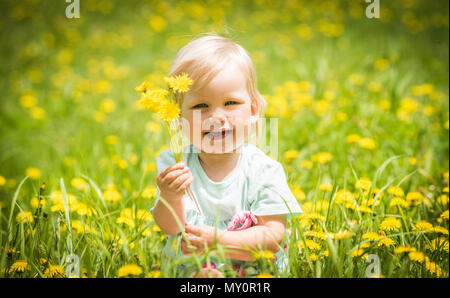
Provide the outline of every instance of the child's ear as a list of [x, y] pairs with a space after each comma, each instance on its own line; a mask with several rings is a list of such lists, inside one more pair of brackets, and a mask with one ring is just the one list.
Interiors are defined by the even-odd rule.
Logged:
[[258, 122], [259, 118], [259, 109], [258, 104], [256, 100], [253, 100], [251, 104], [251, 115], [250, 120], [251, 124], [254, 124]]

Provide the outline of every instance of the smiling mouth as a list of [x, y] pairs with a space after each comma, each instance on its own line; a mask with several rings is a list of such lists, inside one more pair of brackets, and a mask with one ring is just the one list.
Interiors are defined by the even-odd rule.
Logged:
[[213, 131], [209, 132], [205, 132], [203, 135], [211, 139], [212, 140], [216, 140], [223, 139], [229, 135], [230, 135], [234, 132], [233, 131], [232, 129], [227, 129], [229, 130]]

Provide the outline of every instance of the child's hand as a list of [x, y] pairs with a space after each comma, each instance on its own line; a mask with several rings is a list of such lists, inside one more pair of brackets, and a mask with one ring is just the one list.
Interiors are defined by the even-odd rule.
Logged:
[[157, 184], [160, 190], [160, 196], [166, 200], [174, 200], [181, 199], [185, 191], [193, 181], [193, 177], [191, 172], [184, 162], [180, 162], [175, 164], [168, 167], [159, 174], [157, 178]]
[[214, 227], [208, 226], [198, 226], [186, 224], [185, 227], [186, 236], [191, 245], [189, 247], [186, 241], [182, 237], [181, 245], [181, 249], [182, 253], [186, 255], [190, 255], [193, 251], [198, 254], [202, 253], [206, 248], [210, 246], [214, 243], [215, 231]]

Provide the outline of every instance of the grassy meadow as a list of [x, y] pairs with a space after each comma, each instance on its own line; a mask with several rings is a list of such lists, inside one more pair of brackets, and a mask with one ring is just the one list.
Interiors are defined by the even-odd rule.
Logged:
[[[66, 18], [67, 2], [46, 0], [1, 0], [0, 5], [0, 87], [3, 95], [0, 101], [0, 277], [77, 277], [73, 264], [79, 264], [79, 277], [181, 277], [180, 262], [175, 259], [167, 270], [161, 270], [161, 253], [167, 239], [155, 223], [149, 211], [154, 204], [156, 192], [156, 155], [168, 147], [168, 134], [158, 118], [138, 105], [139, 95], [134, 88], [147, 79], [153, 86], [165, 87], [164, 79], [177, 50], [200, 34], [212, 32], [231, 38], [247, 49], [255, 64], [259, 89], [267, 101], [266, 117], [278, 118], [278, 159], [283, 165], [291, 188], [305, 213], [288, 221], [289, 274], [276, 271], [271, 251], [254, 251], [256, 259], [242, 276], [249, 277], [449, 277], [449, 1], [402, 0], [380, 1], [380, 18], [366, 18], [366, 1], [351, 0], [329, 1], [270, 0], [214, 1], [145, 1], [81, 0], [80, 18]], [[223, 257], [223, 247], [192, 258], [199, 266], [211, 256]], [[239, 276], [227, 259], [227, 276]]]

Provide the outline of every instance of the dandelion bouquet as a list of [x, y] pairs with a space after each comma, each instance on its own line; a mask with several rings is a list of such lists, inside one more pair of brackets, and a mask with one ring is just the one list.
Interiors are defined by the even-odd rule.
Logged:
[[[159, 88], [149, 89], [149, 82], [145, 80], [142, 84], [135, 88], [136, 91], [142, 94], [140, 101], [141, 106], [157, 114], [159, 118], [163, 121], [168, 131], [170, 139], [170, 146], [173, 152], [177, 163], [184, 160], [183, 149], [183, 143], [181, 129], [180, 114], [180, 110], [179, 106], [182, 94], [188, 91], [193, 82], [185, 72], [177, 76], [166, 77], [165, 79], [168, 89]], [[186, 192], [192, 201], [193, 201], [199, 213], [202, 214], [202, 213], [197, 200], [189, 185]]]

